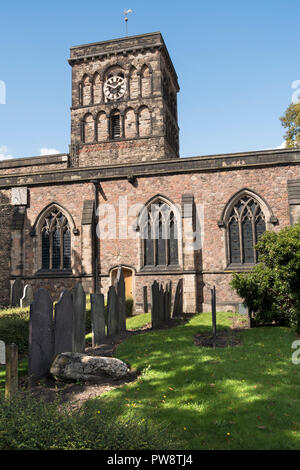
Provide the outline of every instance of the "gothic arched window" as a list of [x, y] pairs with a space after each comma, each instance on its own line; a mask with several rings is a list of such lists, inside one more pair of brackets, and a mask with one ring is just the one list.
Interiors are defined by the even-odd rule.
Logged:
[[143, 219], [143, 223], [141, 232], [143, 244], [143, 262], [144, 266], [162, 266], [177, 265], [179, 264], [178, 253], [178, 229], [176, 217], [171, 207], [166, 203], [160, 200], [153, 203], [148, 207]]
[[62, 270], [71, 269], [71, 235], [69, 223], [65, 215], [55, 206], [52, 210], [50, 210], [44, 218], [40, 226], [41, 238], [41, 250], [42, 248], [41, 265], [42, 269], [47, 270]]
[[256, 199], [250, 195], [245, 195], [235, 202], [228, 214], [226, 223], [228, 246], [228, 260], [231, 265], [253, 264], [257, 262], [258, 256], [255, 247], [260, 237], [266, 229], [266, 221], [265, 216], [260, 205]]

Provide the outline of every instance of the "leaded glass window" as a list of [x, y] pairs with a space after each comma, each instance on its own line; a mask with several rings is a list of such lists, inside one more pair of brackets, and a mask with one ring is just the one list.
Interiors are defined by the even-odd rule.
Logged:
[[229, 264], [253, 264], [257, 262], [258, 254], [255, 249], [255, 246], [259, 239], [266, 229], [265, 216], [258, 202], [252, 196], [244, 196], [234, 205], [230, 213], [227, 224], [229, 259]]
[[44, 218], [41, 228], [42, 250], [42, 269], [49, 270], [62, 270], [71, 268], [71, 240], [69, 224], [67, 219], [58, 208], [53, 208]]
[[178, 233], [176, 217], [170, 206], [162, 201], [158, 201], [152, 204], [147, 210], [147, 214], [142, 231], [144, 251], [144, 266], [159, 266], [178, 265]]

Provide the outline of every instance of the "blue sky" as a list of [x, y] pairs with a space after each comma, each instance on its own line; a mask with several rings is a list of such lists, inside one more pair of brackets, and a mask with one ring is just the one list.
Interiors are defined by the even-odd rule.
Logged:
[[129, 16], [129, 35], [161, 31], [178, 75], [181, 89], [178, 97], [180, 136], [180, 153], [183, 157], [275, 148], [282, 144], [284, 131], [279, 120], [292, 98], [292, 82], [300, 79], [300, 27], [300, 0], [207, 1], [182, 0], [121, 0], [110, 1], [54, 0], [49, 2], [17, 0], [0, 4], [0, 41], [0, 81], [6, 84], [6, 104], [0, 104], [0, 158], [36, 156], [50, 149], [68, 153], [70, 136], [71, 68], [67, 62], [70, 46], [104, 40], [125, 36], [125, 31], [123, 10], [130, 7], [134, 12]]

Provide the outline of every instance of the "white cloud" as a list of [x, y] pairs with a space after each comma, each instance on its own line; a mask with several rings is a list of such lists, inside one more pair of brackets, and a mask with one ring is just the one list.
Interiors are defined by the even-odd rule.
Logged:
[[11, 159], [13, 158], [13, 156], [9, 154], [8, 153], [8, 147], [4, 145], [0, 146], [0, 161]]
[[40, 154], [41, 156], [45, 156], [55, 154], [60, 154], [61, 152], [59, 150], [55, 149], [47, 148], [45, 147], [40, 149]]
[[282, 149], [286, 148], [286, 141], [283, 141], [281, 145], [277, 147], [274, 148], [276, 149]]

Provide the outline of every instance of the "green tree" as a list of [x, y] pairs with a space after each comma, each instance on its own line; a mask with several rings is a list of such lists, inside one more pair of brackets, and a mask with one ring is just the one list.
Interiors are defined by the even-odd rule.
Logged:
[[231, 285], [237, 292], [251, 311], [255, 313], [258, 321], [265, 322], [270, 322], [274, 321], [278, 324], [287, 326], [295, 324], [299, 333], [300, 331], [300, 221], [296, 224], [282, 229], [278, 232], [265, 232], [256, 246], [259, 254], [259, 263], [248, 273], [234, 274]]
[[297, 146], [297, 143], [300, 144], [300, 101], [296, 103], [291, 103], [286, 110], [284, 116], [281, 117], [280, 120], [284, 128], [288, 129], [287, 130], [284, 136], [286, 142], [286, 146], [291, 148]]

